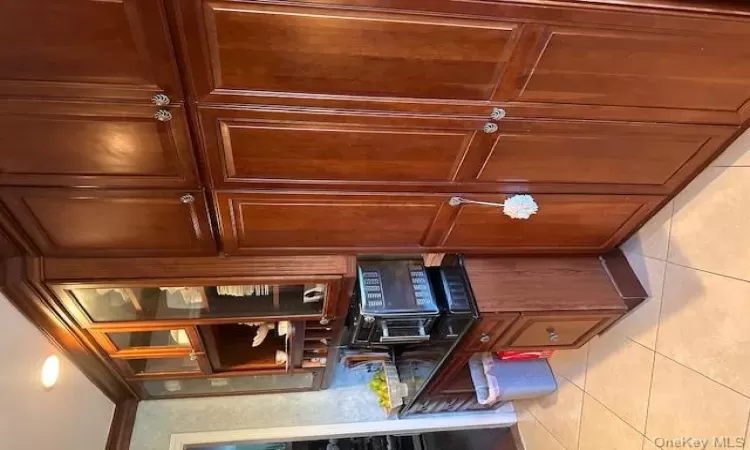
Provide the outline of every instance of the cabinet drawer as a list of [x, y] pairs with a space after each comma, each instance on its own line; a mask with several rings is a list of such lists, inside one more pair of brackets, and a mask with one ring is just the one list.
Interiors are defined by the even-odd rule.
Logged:
[[478, 323], [463, 340], [460, 346], [460, 351], [471, 353], [489, 351], [492, 349], [497, 341], [509, 327], [519, 316], [520, 314], [511, 313], [507, 314], [493, 314], [483, 315]]
[[159, 121], [153, 116], [158, 109], [152, 105], [141, 105], [5, 100], [0, 103], [0, 134], [6, 138], [0, 163], [0, 185], [25, 185], [130, 187], [145, 188], [155, 187], [196, 188], [199, 184], [184, 111], [178, 104], [164, 107], [171, 115], [171, 120]]
[[215, 253], [215, 246], [209, 225], [203, 193], [199, 191], [113, 190], [45, 188], [7, 188], [0, 197], [44, 256], [194, 256]]
[[505, 336], [498, 343], [497, 348], [519, 349], [560, 348], [577, 348], [581, 346], [623, 313], [623, 311], [597, 311], [599, 312], [575, 313], [528, 313], [522, 314]]

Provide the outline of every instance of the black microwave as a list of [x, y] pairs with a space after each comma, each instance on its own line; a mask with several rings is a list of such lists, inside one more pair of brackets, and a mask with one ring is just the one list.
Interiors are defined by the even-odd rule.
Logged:
[[473, 322], [476, 310], [465, 273], [461, 265], [446, 267], [425, 267], [421, 260], [366, 260], [358, 262], [357, 284], [350, 311], [351, 328], [350, 333], [350, 346], [382, 346], [423, 343], [433, 341], [456, 340]]

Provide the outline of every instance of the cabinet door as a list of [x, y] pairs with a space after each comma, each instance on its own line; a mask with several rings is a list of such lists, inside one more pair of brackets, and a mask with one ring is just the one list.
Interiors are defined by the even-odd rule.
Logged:
[[426, 117], [314, 110], [289, 110], [209, 108], [200, 108], [206, 153], [215, 187], [234, 187], [246, 184], [313, 183], [344, 186], [381, 184], [413, 187], [415, 183], [448, 183], [453, 181], [465, 153], [471, 148], [482, 146], [489, 148], [492, 138], [481, 131], [485, 120], [443, 116]]
[[347, 9], [274, 5], [257, 2], [186, 0], [177, 4], [182, 21], [183, 37], [190, 51], [190, 65], [198, 100], [215, 101], [275, 93], [305, 96], [368, 97], [486, 101], [491, 98], [501, 78], [519, 29], [518, 24], [478, 19], [397, 13], [375, 8], [353, 12]]
[[64, 97], [94, 97], [136, 99], [150, 102], [153, 93], [165, 93], [175, 102], [182, 98], [162, 0], [72, 1], [44, 0], [3, 2], [0, 8], [0, 82], [0, 95], [16, 95]]
[[159, 256], [201, 255], [215, 253], [215, 246], [209, 225], [204, 197], [201, 191], [150, 191], [38, 188], [6, 188], [0, 197], [40, 250], [44, 256]]
[[[626, 20], [637, 20], [642, 29], [616, 29], [592, 26], [586, 27], [541, 26], [537, 43], [526, 56], [526, 64], [515, 81], [516, 85], [510, 99], [526, 103], [565, 104], [627, 109], [634, 121], [668, 116], [679, 121], [691, 117], [737, 123], [750, 114], [750, 90], [746, 87], [750, 75], [750, 46], [735, 43], [748, 41], [748, 28], [745, 22], [741, 35], [705, 33], [699, 21], [674, 19], [658, 25], [677, 28], [669, 31], [652, 27], [654, 22], [645, 20], [648, 14], [644, 12], [637, 17], [624, 13], [620, 16], [624, 25]], [[720, 29], [721, 20], [707, 20], [705, 25]], [[582, 12], [574, 12], [570, 19], [575, 20], [576, 15], [586, 22]], [[734, 24], [726, 22], [724, 29], [731, 30]]]
[[400, 251], [419, 251], [430, 238], [429, 231], [443, 200], [442, 196], [412, 195], [402, 195], [330, 194], [326, 193], [310, 194], [286, 194], [218, 192], [215, 197], [220, 220], [221, 234], [225, 252], [232, 254], [273, 250], [296, 251], [333, 251], [337, 252], [355, 250], [365, 252]]
[[[533, 198], [538, 205], [538, 212], [525, 220], [511, 218], [503, 213], [502, 208], [472, 204], [463, 204], [455, 208], [452, 224], [442, 238], [442, 246], [445, 251], [490, 251], [523, 253], [528, 252], [601, 252], [614, 246], [649, 214], [664, 198], [656, 196], [534, 194]], [[509, 196], [490, 196], [470, 195], [467, 199], [501, 203]]]
[[633, 185], [656, 188], [667, 194], [676, 188], [720, 149], [721, 145], [736, 131], [735, 127], [665, 124], [623, 123], [592, 121], [563, 121], [507, 118], [499, 122], [494, 144], [485, 146], [475, 146], [465, 159], [458, 177], [458, 181], [472, 181], [488, 183], [511, 182]]
[[170, 106], [171, 120], [162, 122], [154, 117], [156, 107], [135, 105], [114, 105], [40, 101], [6, 101], [0, 102], [0, 134], [5, 137], [3, 156], [0, 160], [0, 184], [11, 185], [102, 186], [161, 187], [197, 187], [198, 183], [184, 112], [180, 107]]

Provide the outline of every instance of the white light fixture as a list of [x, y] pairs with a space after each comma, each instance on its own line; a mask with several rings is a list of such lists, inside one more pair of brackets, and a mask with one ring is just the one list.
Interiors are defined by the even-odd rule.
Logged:
[[59, 357], [55, 355], [51, 355], [46, 358], [43, 364], [41, 372], [41, 382], [45, 389], [51, 389], [56, 383], [58, 379], [60, 371], [60, 361]]

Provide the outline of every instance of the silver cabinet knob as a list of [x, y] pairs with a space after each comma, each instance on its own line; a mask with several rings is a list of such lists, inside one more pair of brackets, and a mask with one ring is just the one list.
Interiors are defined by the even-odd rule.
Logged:
[[480, 340], [481, 343], [485, 344], [489, 342], [490, 341], [490, 337], [488, 334], [484, 333], [482, 333], [482, 334], [479, 340]]
[[191, 354], [190, 352], [189, 359], [192, 361], [196, 361], [198, 359], [197, 355], [193, 352]]
[[319, 323], [322, 325], [326, 325], [331, 321], [328, 318], [324, 317], [320, 319]]
[[191, 194], [185, 194], [180, 197], [180, 201], [185, 204], [189, 204], [194, 202], [195, 201], [195, 197]]
[[506, 116], [506, 112], [504, 109], [498, 108], [493, 108], [490, 118], [493, 120], [498, 120], [502, 119]]
[[548, 337], [551, 342], [557, 342], [559, 339], [559, 335], [555, 332], [554, 328], [547, 328], [546, 330], [548, 334]]
[[160, 93], [158, 94], [154, 94], [152, 97], [152, 103], [157, 106], [166, 106], [170, 104], [170, 99], [166, 94]]
[[162, 122], [170, 121], [171, 120], [173, 116], [172, 116], [171, 112], [165, 109], [160, 109], [154, 114], [154, 118]]
[[488, 134], [490, 134], [494, 133], [498, 131], [498, 125], [494, 123], [488, 122], [483, 126], [483, 131]]

